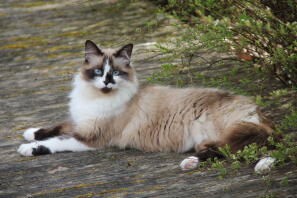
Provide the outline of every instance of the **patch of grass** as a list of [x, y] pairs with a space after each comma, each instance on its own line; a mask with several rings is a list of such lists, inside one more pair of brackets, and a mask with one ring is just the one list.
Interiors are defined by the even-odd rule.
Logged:
[[284, 177], [280, 182], [280, 185], [286, 187], [284, 186], [288, 186], [289, 180], [288, 182], [288, 177]]
[[168, 82], [179, 87], [183, 87], [185, 84], [184, 78], [181, 77], [183, 76], [179, 76], [178, 73], [180, 72], [179, 67], [178, 65], [168, 63], [166, 64], [162, 64], [161, 67], [161, 71], [153, 73], [152, 76], [148, 77], [147, 80], [149, 82], [159, 84], [168, 84]]
[[262, 106], [264, 107], [268, 105], [266, 101], [264, 101], [262, 96], [261, 95], [257, 95], [256, 97], [255, 95], [255, 102], [257, 105]]
[[227, 173], [227, 169], [226, 166], [225, 161], [217, 160], [219, 159], [214, 159], [214, 160], [211, 164], [211, 168], [216, 170], [219, 174], [219, 178], [222, 179], [226, 176], [228, 172]]
[[277, 194], [274, 192], [270, 192], [270, 190], [272, 187], [272, 179], [270, 175], [265, 175], [267, 176], [263, 176], [262, 180], [263, 180], [265, 188], [265, 190], [264, 194], [259, 196], [261, 198], [277, 198]]
[[279, 98], [283, 96], [286, 96], [288, 93], [289, 92], [288, 89], [279, 89], [275, 90], [274, 89], [271, 93], [270, 91], [270, 95], [275, 98]]
[[272, 138], [270, 136], [269, 140], [270, 144], [276, 147], [277, 148], [269, 152], [269, 156], [276, 158], [278, 165], [284, 165], [288, 163], [289, 162], [296, 164], [297, 164], [297, 145], [296, 141], [292, 135], [287, 135], [283, 138], [282, 142], [277, 142]]
[[278, 127], [279, 130], [283, 130], [283, 131], [291, 129], [295, 128], [293, 129], [296, 129], [297, 127], [297, 110], [295, 110], [292, 108], [290, 112], [285, 117], [281, 123]]
[[[224, 159], [222, 160], [216, 158], [212, 159], [208, 159], [207, 161], [201, 162], [200, 167], [198, 171], [207, 169], [214, 170], [219, 174], [219, 178], [222, 179], [226, 177], [231, 174], [237, 173], [242, 167], [254, 165], [257, 161], [266, 156], [270, 156], [276, 159], [276, 167], [283, 167], [289, 164], [293, 164], [297, 165], [297, 145], [295, 137], [291, 134], [286, 134], [281, 141], [276, 141], [272, 137], [268, 137], [269, 147], [273, 146], [276, 149], [270, 150], [265, 146], [261, 147], [256, 144], [251, 144], [244, 147], [245, 148], [235, 153], [232, 153], [229, 145], [224, 146], [219, 148], [219, 151], [224, 155]], [[284, 181], [279, 182], [282, 184], [288, 183], [287, 179], [284, 178]]]

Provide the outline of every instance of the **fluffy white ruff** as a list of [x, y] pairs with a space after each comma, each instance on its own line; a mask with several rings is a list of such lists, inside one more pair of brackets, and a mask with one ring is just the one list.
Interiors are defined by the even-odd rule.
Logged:
[[186, 158], [179, 164], [181, 165], [179, 165], [182, 170], [185, 171], [197, 169], [199, 166], [199, 158], [194, 156], [191, 156]]
[[270, 171], [273, 166], [275, 161], [276, 161], [276, 159], [271, 157], [266, 157], [262, 159], [261, 159], [256, 165], [254, 169], [257, 174], [264, 174]]
[[39, 130], [41, 128], [28, 128], [28, 129], [24, 131], [23, 136], [25, 140], [30, 141], [34, 141], [35, 139], [35, 132]]
[[73, 85], [73, 89], [70, 95], [70, 111], [71, 117], [76, 124], [78, 124], [88, 120], [94, 120], [103, 118], [107, 118], [118, 114], [124, 111], [126, 107], [126, 105], [137, 92], [138, 86], [136, 78], [134, 82], [126, 81], [121, 83], [117, 88], [115, 93], [110, 96], [104, 94], [100, 95], [96, 92], [90, 83], [82, 79], [78, 73], [75, 77]]
[[76, 139], [71, 137], [67, 138], [55, 137], [47, 140], [42, 141], [38, 141], [26, 144], [22, 144], [18, 149], [18, 151], [21, 155], [26, 156], [33, 156], [32, 152], [33, 152], [34, 147], [36, 150], [39, 146], [43, 146], [49, 149], [51, 153], [61, 152], [66, 151], [78, 152], [81, 151], [94, 150], [94, 148], [89, 147], [76, 140]]

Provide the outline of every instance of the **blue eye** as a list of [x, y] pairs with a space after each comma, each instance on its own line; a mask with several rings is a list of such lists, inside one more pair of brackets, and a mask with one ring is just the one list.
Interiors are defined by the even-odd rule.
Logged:
[[97, 68], [98, 69], [94, 69], [94, 73], [97, 75], [102, 75], [102, 70]]
[[114, 72], [113, 70], [113, 75], [117, 76], [120, 75], [120, 71], [116, 70]]

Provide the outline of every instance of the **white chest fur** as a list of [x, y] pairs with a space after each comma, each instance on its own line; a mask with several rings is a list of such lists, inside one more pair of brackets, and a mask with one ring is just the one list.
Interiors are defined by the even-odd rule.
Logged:
[[123, 87], [119, 87], [114, 94], [110, 95], [110, 96], [98, 94], [91, 85], [87, 82], [81, 79], [81, 78], [78, 74], [75, 78], [73, 85], [74, 86], [72, 91], [70, 94], [70, 103], [69, 105], [70, 115], [73, 121], [77, 124], [90, 120], [94, 120], [98, 119], [111, 117], [118, 114], [122, 112], [126, 109], [126, 105], [131, 99], [137, 91], [137, 86], [133, 83], [128, 83]]

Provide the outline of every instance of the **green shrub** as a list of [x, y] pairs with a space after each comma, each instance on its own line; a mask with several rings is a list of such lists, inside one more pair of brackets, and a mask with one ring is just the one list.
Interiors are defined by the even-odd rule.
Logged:
[[[175, 41], [174, 52], [184, 56], [190, 56], [195, 54], [202, 49], [210, 49], [223, 52], [230, 51], [237, 54], [241, 58], [257, 65], [263, 71], [274, 76], [287, 86], [297, 86], [297, 24], [296, 20], [297, 16], [297, 4], [292, 0], [272, 1], [264, 0], [260, 1], [256, 0], [169, 0], [157, 0], [158, 3], [162, 5], [165, 10], [169, 11], [182, 20], [187, 22], [191, 25], [180, 38]], [[167, 52], [172, 52], [172, 50], [167, 50]]]

